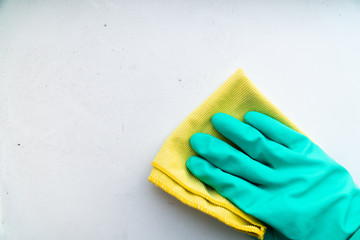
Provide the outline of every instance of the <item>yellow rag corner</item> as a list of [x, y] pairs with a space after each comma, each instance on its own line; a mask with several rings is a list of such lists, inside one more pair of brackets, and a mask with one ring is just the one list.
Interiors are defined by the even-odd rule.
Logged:
[[220, 112], [229, 114], [241, 120], [248, 111], [258, 111], [274, 118], [294, 129], [299, 131], [300, 130], [256, 88], [251, 81], [247, 78], [242, 69], [239, 69], [203, 103], [184, 120], [166, 140], [152, 163], [153, 169], [149, 177], [150, 181], [178, 199], [184, 203], [207, 214], [240, 231], [263, 240], [266, 229], [265, 225], [253, 216], [247, 214], [219, 194], [213, 189], [200, 181], [189, 172], [186, 167], [186, 161], [190, 156], [197, 155], [192, 149], [189, 143], [189, 139], [194, 133], [201, 132], [207, 133], [225, 141], [228, 141], [214, 129], [211, 123], [211, 118], [215, 113]]

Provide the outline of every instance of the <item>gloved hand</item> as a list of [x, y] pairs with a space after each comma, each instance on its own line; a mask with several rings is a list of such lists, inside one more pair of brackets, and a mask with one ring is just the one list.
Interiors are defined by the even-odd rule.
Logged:
[[331, 240], [360, 239], [360, 190], [354, 183], [351, 176], [346, 170], [327, 155], [315, 144], [308, 138], [277, 121], [263, 114], [255, 112], [248, 112], [244, 118], [244, 122], [224, 113], [217, 113], [212, 118], [212, 124], [221, 134], [233, 143], [235, 147], [206, 133], [195, 133], [190, 140], [191, 147], [202, 157], [193, 156], [188, 159], [186, 164], [188, 169], [199, 179], [212, 187], [220, 194], [228, 199], [245, 212], [259, 219], [270, 226], [270, 231], [265, 235], [265, 239]]

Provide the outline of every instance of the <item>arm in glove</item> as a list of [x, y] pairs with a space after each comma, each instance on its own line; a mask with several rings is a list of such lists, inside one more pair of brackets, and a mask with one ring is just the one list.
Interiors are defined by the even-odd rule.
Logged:
[[231, 201], [242, 210], [268, 224], [270, 229], [264, 239], [277, 239], [319, 240], [329, 239], [333, 240], [360, 239], [360, 190], [354, 183], [351, 176], [346, 170], [327, 155], [315, 144], [308, 138], [277, 121], [263, 114], [255, 112], [248, 112], [245, 116], [243, 122], [229, 115], [222, 113], [215, 114], [212, 119], [213, 126], [225, 137], [232, 142], [233, 146], [210, 135], [202, 133], [194, 134], [190, 140], [191, 147], [201, 156], [194, 156], [188, 159], [186, 164], [189, 170], [199, 179], [212, 187], [220, 194]]

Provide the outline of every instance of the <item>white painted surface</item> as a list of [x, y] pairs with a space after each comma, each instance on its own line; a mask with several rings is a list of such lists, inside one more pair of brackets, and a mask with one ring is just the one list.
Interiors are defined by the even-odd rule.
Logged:
[[4, 0], [0, 3], [0, 104], [2, 240], [151, 239], [165, 240], [170, 239], [250, 239], [244, 235], [205, 215], [182, 204], [146, 181], [151, 169], [150, 163], [166, 138], [183, 119], [231, 75], [238, 67], [242, 67], [258, 87], [314, 140], [339, 162], [346, 166], [360, 185], [360, 96], [360, 1], [159, 1], [83, 0], [51, 1], [31, 0], [16, 1]]

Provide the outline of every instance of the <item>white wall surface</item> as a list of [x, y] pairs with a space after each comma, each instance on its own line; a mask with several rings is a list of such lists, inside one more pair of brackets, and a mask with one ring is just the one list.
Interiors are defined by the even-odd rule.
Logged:
[[67, 0], [0, 0], [0, 80], [1, 202], [2, 227], [1, 240], [93, 240], [144, 239], [171, 240], [251, 239], [208, 216], [184, 205], [147, 181], [153, 159], [166, 138], [184, 118], [229, 77], [238, 67], [242, 67], [255, 84], [287, 115], [330, 155], [350, 171], [356, 182], [360, 185], [360, 1], [213, 1]]

